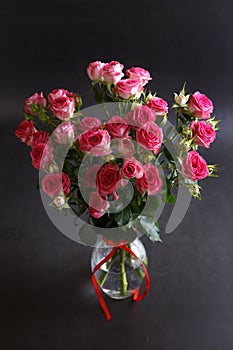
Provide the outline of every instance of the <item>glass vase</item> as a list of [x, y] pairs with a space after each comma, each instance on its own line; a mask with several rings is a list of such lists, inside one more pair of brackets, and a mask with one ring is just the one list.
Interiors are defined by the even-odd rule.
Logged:
[[[130, 297], [136, 292], [141, 285], [145, 277], [145, 275], [141, 261], [146, 267], [148, 262], [145, 248], [141, 241], [138, 238], [126, 246], [137, 256], [137, 258], [127, 251], [119, 247], [115, 251], [114, 255], [95, 272], [95, 276], [99, 286], [105, 294], [114, 299], [122, 299]], [[91, 265], [92, 273], [96, 265], [97, 265], [115, 248], [104, 241], [100, 241], [94, 249], [93, 249], [91, 257]]]

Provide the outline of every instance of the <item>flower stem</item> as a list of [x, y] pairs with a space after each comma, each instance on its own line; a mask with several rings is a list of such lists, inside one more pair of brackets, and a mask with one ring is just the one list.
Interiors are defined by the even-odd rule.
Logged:
[[120, 259], [120, 270], [121, 286], [121, 295], [124, 296], [126, 295], [127, 287], [128, 284], [127, 281], [125, 267], [125, 263], [126, 251], [122, 249], [121, 248]]
[[108, 262], [106, 266], [107, 266], [107, 271], [102, 271], [102, 272], [98, 280], [98, 284], [100, 285], [101, 288], [103, 286], [105, 282], [111, 267], [115, 259], [117, 254], [115, 253], [118, 251], [116, 251], [109, 262]]

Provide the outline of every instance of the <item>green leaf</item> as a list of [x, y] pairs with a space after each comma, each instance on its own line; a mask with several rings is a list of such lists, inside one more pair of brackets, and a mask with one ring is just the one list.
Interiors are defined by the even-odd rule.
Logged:
[[166, 202], [167, 203], [169, 203], [174, 204], [176, 201], [176, 197], [169, 191], [167, 191]]
[[140, 222], [142, 226], [146, 231], [146, 234], [151, 241], [153, 242], [158, 241], [162, 242], [161, 238], [160, 237], [160, 231], [153, 218], [148, 216], [141, 216], [140, 218]]

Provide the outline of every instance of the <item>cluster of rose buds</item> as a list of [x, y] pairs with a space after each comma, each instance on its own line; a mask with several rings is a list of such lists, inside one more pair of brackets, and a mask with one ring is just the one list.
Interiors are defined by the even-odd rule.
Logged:
[[[87, 206], [92, 217], [99, 218], [106, 213], [110, 205], [109, 200], [118, 200], [118, 187], [126, 186], [129, 181], [133, 182], [138, 195], [155, 195], [162, 189], [163, 183], [157, 167], [149, 162], [163, 152], [163, 134], [161, 124], [158, 120], [166, 122], [168, 111], [168, 103], [163, 99], [155, 94], [146, 94], [144, 87], [151, 79], [150, 72], [140, 67], [133, 67], [125, 71], [127, 78], [124, 80], [123, 65], [117, 61], [106, 63], [96, 61], [89, 64], [87, 68], [87, 73], [94, 87], [105, 88], [102, 98], [104, 102], [106, 96], [114, 101], [126, 101], [131, 103], [131, 109], [124, 115], [120, 114], [111, 116], [107, 121], [103, 122], [97, 117], [83, 115], [80, 110], [82, 102], [81, 97], [75, 93], [64, 89], [56, 89], [49, 93], [47, 102], [42, 92], [33, 94], [25, 102], [24, 111], [25, 119], [16, 130], [17, 138], [32, 148], [30, 153], [33, 166], [37, 169], [42, 169], [45, 173], [41, 185], [44, 192], [53, 199], [53, 204], [60, 209], [68, 207], [69, 198], [74, 197], [72, 184], [77, 183], [77, 174], [69, 170], [58, 171], [55, 154], [56, 148], [65, 145], [72, 148], [71, 161], [80, 163], [86, 153], [96, 157], [105, 157], [105, 162], [103, 166], [94, 165], [86, 169], [82, 186], [91, 190]], [[190, 188], [194, 197], [198, 197], [199, 189], [197, 181], [205, 178], [215, 170], [215, 166], [210, 169], [203, 157], [197, 151], [199, 145], [208, 149], [216, 137], [217, 123], [211, 115], [213, 111], [213, 102], [198, 91], [192, 94], [186, 95], [184, 88], [179, 94], [175, 94], [173, 108], [175, 108], [177, 119], [177, 131], [183, 136], [179, 146], [181, 157], [181, 171], [184, 179], [191, 180]], [[120, 164], [115, 157], [111, 147], [113, 140], [117, 142], [118, 152], [123, 156]], [[135, 144], [148, 152], [140, 162], [137, 158], [138, 150]], [[37, 124], [37, 117], [45, 127], [44, 131]], [[167, 177], [168, 183], [172, 179]]]

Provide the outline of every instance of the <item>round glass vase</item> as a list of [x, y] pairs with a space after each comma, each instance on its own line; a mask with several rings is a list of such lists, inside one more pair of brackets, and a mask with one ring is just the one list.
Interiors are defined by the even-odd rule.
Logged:
[[[147, 267], [148, 261], [146, 251], [144, 246], [138, 238], [127, 245], [140, 260], [138, 260], [131, 254], [120, 248], [117, 248], [114, 255], [107, 262], [102, 265], [100, 269], [96, 271], [95, 276], [100, 287], [105, 294], [114, 299], [122, 299], [131, 297], [134, 293], [141, 285], [145, 277], [145, 274], [141, 262]], [[91, 269], [94, 270], [95, 266], [99, 263], [112, 251], [113, 247], [109, 245], [104, 241], [100, 241], [95, 248], [93, 248], [91, 259]]]

